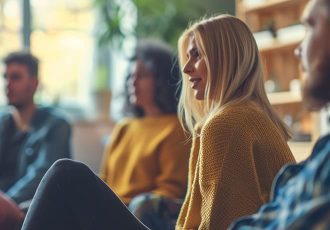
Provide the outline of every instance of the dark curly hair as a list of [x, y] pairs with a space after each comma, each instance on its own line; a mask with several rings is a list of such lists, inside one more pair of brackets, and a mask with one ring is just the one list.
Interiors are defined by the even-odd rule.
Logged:
[[[143, 39], [138, 42], [134, 54], [130, 59], [131, 62], [138, 60], [142, 61], [145, 66], [154, 76], [155, 88], [155, 96], [154, 101], [163, 114], [175, 114], [177, 111], [178, 100], [181, 88], [180, 85], [180, 71], [177, 59], [177, 57], [169, 46], [159, 40], [149, 39]], [[143, 108], [132, 105], [129, 101], [129, 96], [126, 84], [125, 92], [126, 98], [126, 102], [125, 111], [126, 115], [132, 115], [136, 117], [144, 117], [144, 113]], [[128, 75], [126, 79], [126, 83], [130, 76]]]

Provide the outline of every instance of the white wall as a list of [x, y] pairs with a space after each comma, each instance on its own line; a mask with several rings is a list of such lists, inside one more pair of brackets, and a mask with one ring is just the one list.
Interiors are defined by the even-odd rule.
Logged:
[[98, 121], [78, 121], [73, 124], [72, 146], [73, 154], [73, 159], [80, 161], [88, 165], [95, 173], [99, 174], [100, 165], [102, 160], [105, 144], [111, 132], [113, 125], [110, 121], [104, 121], [100, 120]]

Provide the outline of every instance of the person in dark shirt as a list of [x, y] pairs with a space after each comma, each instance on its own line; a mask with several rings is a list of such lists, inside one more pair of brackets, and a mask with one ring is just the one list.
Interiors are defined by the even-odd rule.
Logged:
[[0, 229], [4, 230], [9, 229], [19, 229], [30, 201], [31, 201], [39, 183], [44, 174], [48, 169], [57, 159], [64, 158], [70, 158], [71, 154], [70, 145], [71, 127], [64, 117], [57, 111], [53, 108], [38, 106], [35, 103], [33, 98], [38, 86], [38, 59], [28, 52], [21, 51], [9, 54], [4, 60], [5, 66], [4, 81], [5, 79], [5, 89], [9, 107], [0, 114]]

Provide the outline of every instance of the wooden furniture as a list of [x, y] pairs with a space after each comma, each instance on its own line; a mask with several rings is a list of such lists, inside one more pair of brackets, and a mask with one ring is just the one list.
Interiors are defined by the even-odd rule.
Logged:
[[320, 133], [319, 114], [312, 114], [306, 111], [303, 106], [300, 90], [303, 79], [303, 75], [299, 65], [299, 61], [294, 55], [294, 50], [302, 40], [305, 32], [304, 28], [300, 23], [300, 18], [306, 5], [309, 0], [236, 0], [236, 13], [238, 17], [245, 21], [253, 32], [255, 37], [261, 54], [265, 75], [265, 85], [268, 95], [270, 101], [283, 120], [289, 125], [293, 132], [293, 137], [289, 145], [297, 160], [298, 161], [305, 159], [310, 154], [312, 146]]

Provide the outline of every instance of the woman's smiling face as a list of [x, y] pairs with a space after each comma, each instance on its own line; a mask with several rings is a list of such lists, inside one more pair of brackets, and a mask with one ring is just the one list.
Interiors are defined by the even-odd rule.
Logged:
[[199, 100], [203, 100], [204, 99], [207, 80], [207, 70], [206, 66], [205, 59], [200, 53], [197, 46], [194, 36], [190, 36], [189, 42], [186, 53], [188, 59], [183, 68], [183, 72], [189, 76], [189, 80], [191, 83], [191, 87], [194, 91], [195, 98]]

